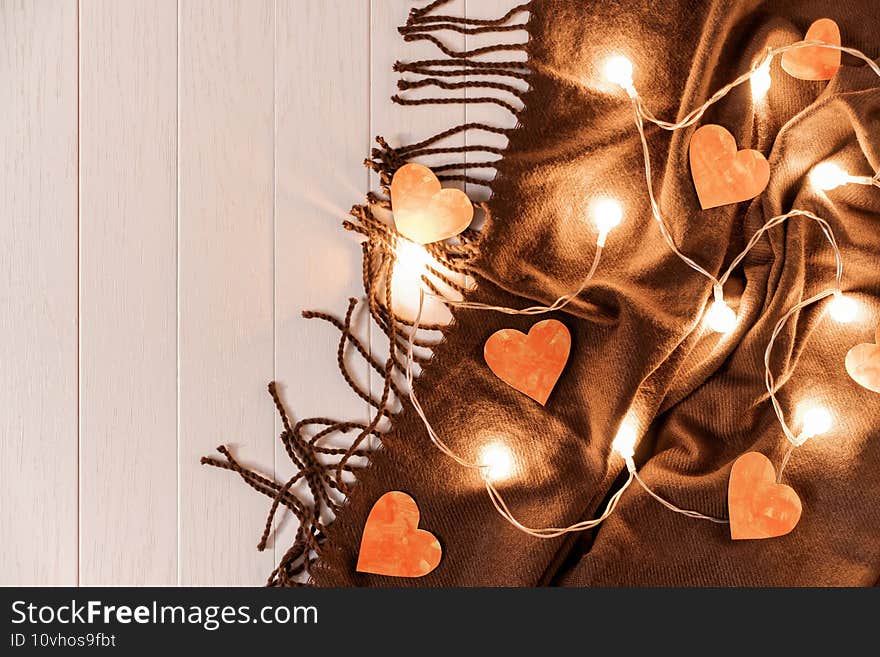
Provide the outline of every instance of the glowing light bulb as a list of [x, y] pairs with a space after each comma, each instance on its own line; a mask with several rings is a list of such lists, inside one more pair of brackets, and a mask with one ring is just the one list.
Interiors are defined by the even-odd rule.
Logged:
[[836, 164], [831, 162], [824, 162], [817, 165], [811, 172], [809, 177], [812, 184], [819, 189], [827, 191], [834, 189], [851, 181], [852, 177]]
[[634, 92], [633, 79], [633, 66], [630, 60], [624, 56], [620, 55], [615, 55], [604, 61], [603, 72], [606, 78], [611, 82], [616, 84], [630, 92]]
[[712, 303], [706, 313], [705, 318], [706, 323], [713, 331], [724, 334], [729, 334], [735, 329], [738, 319], [736, 314], [726, 303], [722, 298], [716, 298]]
[[506, 445], [498, 440], [485, 445], [480, 452], [478, 461], [483, 467], [483, 473], [486, 478], [493, 482], [502, 481], [509, 478], [514, 473], [514, 461], [512, 453]]
[[754, 71], [750, 78], [750, 83], [753, 102], [757, 102], [763, 99], [769, 90], [772, 82], [770, 74], [770, 61], [766, 61]]
[[620, 204], [615, 200], [608, 198], [602, 198], [593, 202], [590, 207], [590, 213], [598, 229], [599, 234], [597, 242], [599, 246], [604, 246], [608, 235], [610, 231], [621, 223], [623, 216], [623, 212]]
[[829, 313], [834, 320], [841, 323], [847, 323], [851, 322], [857, 317], [859, 310], [857, 302], [853, 299], [844, 295], [840, 292], [836, 292], [833, 299], [828, 306]]
[[399, 239], [395, 250], [396, 260], [394, 271], [395, 275], [399, 276], [408, 281], [416, 281], [420, 280], [422, 275], [426, 273], [426, 267], [433, 259], [424, 247], [404, 239]]
[[828, 432], [832, 427], [834, 423], [834, 418], [828, 409], [820, 405], [809, 404], [800, 411], [802, 428], [800, 433], [797, 438], [797, 444], [800, 445], [814, 437]]
[[629, 460], [633, 459], [635, 446], [638, 439], [638, 424], [635, 418], [628, 415], [622, 422], [612, 443], [612, 449], [622, 456], [625, 459]]

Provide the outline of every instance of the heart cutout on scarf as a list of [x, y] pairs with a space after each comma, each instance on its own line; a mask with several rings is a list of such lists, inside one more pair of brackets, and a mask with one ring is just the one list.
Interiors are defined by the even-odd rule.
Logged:
[[411, 496], [398, 490], [384, 494], [377, 500], [369, 514], [363, 532], [356, 570], [360, 572], [398, 577], [421, 577], [433, 571], [440, 563], [442, 551], [439, 541], [432, 533], [418, 528], [420, 513], [418, 506]]
[[568, 360], [571, 343], [571, 336], [566, 326], [557, 320], [549, 319], [534, 324], [527, 335], [515, 329], [503, 329], [493, 334], [486, 342], [484, 348], [484, 358], [493, 373], [510, 386], [544, 405], [549, 397]]
[[737, 150], [736, 141], [729, 131], [719, 125], [709, 124], [701, 127], [692, 135], [689, 148], [691, 171], [696, 190], [702, 209], [708, 209], [751, 199], [759, 195], [769, 182], [770, 172], [769, 164], [764, 156], [756, 150]]
[[391, 200], [394, 219], [397, 231], [414, 242], [422, 245], [444, 240], [459, 234], [471, 224], [474, 212], [472, 203], [465, 193], [457, 189], [443, 189], [437, 177], [428, 167], [414, 163], [408, 163], [397, 170], [392, 179], [391, 190]]
[[728, 494], [728, 503], [731, 538], [735, 540], [772, 538], [787, 534], [793, 530], [801, 517], [802, 505], [797, 493], [790, 487], [776, 482], [776, 471], [769, 459], [762, 454], [755, 452], [747, 452], [735, 461], [730, 474]]
[[[790, 76], [803, 80], [829, 80], [834, 77], [841, 65], [841, 52], [838, 50], [814, 46], [810, 46], [784, 52], [781, 62], [782, 67]], [[823, 18], [812, 23], [805, 36], [804, 41], [816, 41], [841, 46], [840, 29], [834, 20]]]
[[848, 353], [845, 360], [846, 370], [852, 379], [865, 388], [873, 392], [880, 393], [880, 325], [878, 325], [874, 344], [860, 344], [851, 349]]

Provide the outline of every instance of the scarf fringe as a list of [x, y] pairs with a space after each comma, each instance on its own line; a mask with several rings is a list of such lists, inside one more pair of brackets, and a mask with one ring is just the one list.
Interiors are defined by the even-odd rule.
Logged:
[[[285, 507], [300, 521], [293, 542], [267, 580], [267, 587], [310, 585], [312, 570], [330, 547], [326, 529], [346, 504], [360, 473], [371, 465], [369, 439], [382, 439], [405, 404], [406, 349], [413, 322], [393, 311], [392, 279], [400, 233], [376, 216], [375, 209], [391, 210], [390, 187], [394, 172], [409, 161], [423, 156], [458, 155], [477, 152], [503, 156], [505, 149], [489, 145], [443, 146], [442, 141], [466, 131], [508, 136], [513, 130], [470, 121], [453, 127], [415, 143], [392, 147], [380, 135], [365, 164], [379, 175], [380, 193], [368, 192], [365, 204], [353, 206], [342, 227], [363, 237], [362, 280], [365, 299], [351, 298], [343, 319], [324, 312], [303, 311], [303, 318], [322, 320], [338, 330], [337, 367], [354, 394], [374, 410], [369, 423], [344, 422], [326, 418], [306, 418], [292, 425], [274, 381], [267, 386], [283, 425], [279, 438], [296, 472], [283, 484], [239, 463], [224, 444], [216, 449], [223, 458], [205, 456], [200, 463], [235, 472], [252, 488], [272, 500], [257, 550], [266, 550], [278, 508]], [[507, 24], [514, 16], [527, 11], [530, 3], [520, 4], [498, 19], [471, 19], [432, 13], [451, 0], [437, 0], [421, 8], [412, 8], [406, 25], [398, 28], [405, 41], [432, 41], [447, 58], [395, 63], [393, 70], [418, 77], [399, 80], [398, 87], [403, 93], [428, 88], [445, 90], [482, 89], [499, 94], [462, 98], [392, 96], [392, 102], [404, 105], [493, 103], [517, 116], [521, 110], [511, 100], [522, 101], [524, 92], [507, 82], [491, 78], [529, 80], [526, 61], [484, 62], [474, 58], [487, 53], [526, 50], [527, 44], [499, 44], [463, 51], [452, 50], [430, 32], [451, 31], [466, 34], [499, 33], [527, 28], [527, 24]], [[474, 274], [473, 265], [479, 253], [480, 232], [470, 227], [453, 240], [424, 246], [440, 267], [463, 278]], [[383, 364], [355, 334], [351, 324], [356, 307], [365, 302], [372, 322], [387, 338], [388, 358]], [[492, 181], [466, 174], [467, 169], [494, 169], [496, 161], [469, 162], [454, 160], [431, 167], [441, 181], [457, 181], [491, 188]], [[413, 344], [421, 352], [412, 354], [414, 362], [425, 367], [432, 359], [431, 349], [444, 339], [449, 325], [421, 323]], [[352, 376], [347, 359], [351, 350], [383, 380], [381, 395], [375, 396]], [[443, 271], [429, 265], [421, 281], [436, 294], [442, 294], [436, 282], [463, 295], [468, 288]], [[353, 435], [341, 449], [325, 446], [329, 438]], [[491, 218], [488, 204], [482, 203], [476, 205], [486, 213], [487, 226]], [[462, 82], [446, 82], [449, 77], [465, 77]]]
[[[528, 23], [507, 24], [512, 17], [528, 10], [529, 3], [518, 5], [498, 19], [468, 19], [451, 16], [431, 15], [432, 10], [448, 2], [444, 0], [411, 12], [407, 24], [398, 29], [406, 42], [428, 41], [434, 44], [447, 58], [394, 63], [394, 71], [419, 75], [418, 79], [401, 78], [396, 85], [402, 92], [429, 87], [447, 90], [474, 89], [499, 91], [503, 94], [460, 98], [452, 98], [435, 96], [415, 98], [394, 95], [390, 98], [394, 103], [412, 106], [435, 104], [496, 104], [516, 117], [521, 109], [509, 100], [510, 96], [521, 101], [525, 92], [511, 84], [490, 78], [508, 78], [527, 80], [529, 73], [523, 61], [487, 62], [475, 58], [488, 53], [526, 51], [528, 43], [501, 43], [460, 51], [453, 50], [431, 32], [452, 31], [468, 35], [488, 33], [499, 33], [525, 29]], [[449, 82], [439, 79], [445, 77], [466, 78], [460, 82]], [[468, 167], [493, 166], [489, 163], [468, 163]], [[477, 27], [463, 27], [470, 24]], [[481, 77], [490, 79], [471, 79]]]

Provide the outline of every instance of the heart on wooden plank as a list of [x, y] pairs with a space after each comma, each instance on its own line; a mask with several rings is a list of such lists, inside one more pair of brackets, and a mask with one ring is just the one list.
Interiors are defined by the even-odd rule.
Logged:
[[389, 576], [414, 578], [423, 576], [434, 570], [440, 562], [442, 554], [440, 543], [432, 533], [418, 528], [420, 517], [419, 507], [410, 495], [399, 491], [390, 491], [379, 498], [370, 512], [363, 531], [356, 570], [360, 572]]
[[737, 150], [736, 141], [729, 131], [719, 125], [709, 124], [701, 127], [691, 136], [689, 149], [691, 170], [696, 190], [702, 209], [707, 209], [752, 199], [760, 194], [769, 182], [770, 172], [769, 164], [764, 156], [756, 150]]
[[[839, 50], [817, 46], [808, 46], [787, 51], [782, 55], [781, 66], [790, 76], [803, 80], [829, 80], [834, 77], [841, 65], [841, 54]], [[835, 21], [827, 18], [823, 18], [812, 23], [805, 36], [804, 41], [811, 41], [822, 42], [837, 46], [841, 46], [841, 38], [839, 28]]]
[[787, 534], [792, 531], [799, 521], [802, 511], [801, 502], [797, 494], [791, 487], [776, 482], [776, 472], [770, 460], [762, 454], [755, 452], [746, 452], [735, 461], [730, 474], [728, 493], [728, 503], [731, 538], [735, 540], [772, 538]]
[[414, 242], [422, 245], [444, 240], [459, 234], [469, 226], [473, 218], [473, 205], [465, 193], [457, 189], [443, 189], [437, 177], [428, 167], [414, 163], [408, 163], [399, 168], [392, 178], [391, 191], [392, 210], [397, 231]]
[[571, 336], [566, 326], [558, 320], [548, 319], [534, 324], [527, 335], [515, 329], [503, 329], [493, 334], [484, 344], [484, 357], [491, 371], [503, 381], [541, 404], [545, 405], [568, 360], [571, 344]]
[[875, 338], [875, 344], [860, 344], [852, 348], [848, 353], [845, 360], [846, 370], [852, 379], [865, 388], [873, 392], [880, 393], [880, 325], [878, 325]]

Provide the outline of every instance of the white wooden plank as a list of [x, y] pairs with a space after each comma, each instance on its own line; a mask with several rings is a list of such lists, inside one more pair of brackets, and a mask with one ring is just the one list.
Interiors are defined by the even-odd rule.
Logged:
[[80, 7], [80, 322], [81, 341], [80, 450], [81, 583], [87, 585], [168, 585], [177, 583], [177, 457], [176, 200], [177, 10], [175, 0], [140, 3], [105, 0], [82, 0]]
[[[345, 311], [349, 297], [361, 295], [360, 269], [361, 250], [355, 237], [340, 226], [352, 204], [362, 202], [368, 187], [368, 174], [362, 163], [369, 151], [369, 0], [278, 0], [276, 18], [276, 209], [275, 242], [276, 371], [280, 391], [294, 420], [306, 416], [367, 421], [366, 404], [351, 391], [338, 372], [336, 362], [337, 330], [323, 322], [301, 318], [302, 309], [317, 309], [339, 315]], [[291, 514], [280, 516], [275, 547], [277, 561], [292, 543], [297, 522]], [[277, 475], [283, 481], [296, 472], [280, 442], [276, 444]], [[358, 358], [351, 360], [352, 374], [365, 385], [368, 381], [367, 364]], [[365, 313], [360, 313], [359, 329], [364, 336]]]
[[273, 565], [273, 551], [255, 552], [269, 500], [247, 489], [236, 475], [199, 465], [200, 456], [213, 453], [219, 443], [228, 443], [239, 460], [265, 467], [273, 476], [274, 410], [264, 388], [273, 377], [273, 94], [274, 4], [269, 0], [216, 2], [179, 1], [179, 352], [180, 584], [261, 585]]
[[77, 19], [75, 3], [36, 3], [23, 1], [0, 3], [0, 106], [4, 115], [0, 127], [0, 148], [4, 163], [0, 170], [0, 241], [4, 245], [0, 257], [0, 501], [0, 535], [4, 540], [0, 558], [0, 585], [71, 585], [77, 582], [77, 274]]

